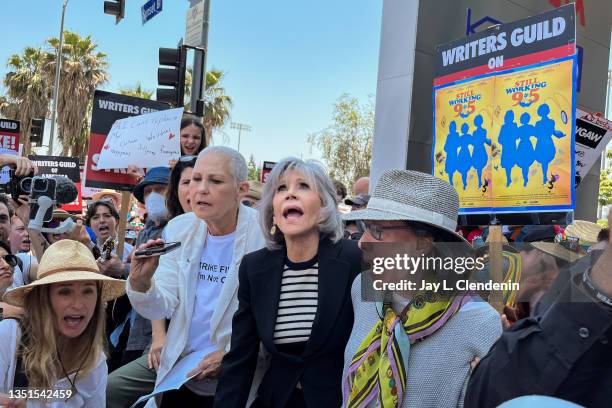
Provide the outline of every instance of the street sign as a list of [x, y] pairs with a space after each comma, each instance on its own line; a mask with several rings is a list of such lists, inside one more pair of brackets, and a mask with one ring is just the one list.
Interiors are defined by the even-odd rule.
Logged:
[[154, 17], [162, 11], [162, 0], [149, 0], [143, 5], [141, 9], [142, 19], [142, 23], [143, 25]]
[[185, 45], [196, 47], [203, 47], [203, 43], [204, 29], [203, 31], [205, 8], [204, 1], [200, 1], [189, 8], [187, 14], [185, 40]]

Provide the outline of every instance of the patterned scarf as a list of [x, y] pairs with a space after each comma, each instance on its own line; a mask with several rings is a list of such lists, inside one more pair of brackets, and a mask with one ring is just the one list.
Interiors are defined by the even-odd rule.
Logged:
[[[507, 264], [507, 270], [504, 277], [504, 283], [516, 283], [520, 282], [521, 276], [521, 259], [520, 254], [504, 251], [503, 250], [502, 255], [504, 259], [504, 268]], [[505, 306], [511, 307], [515, 306], [517, 291], [510, 289], [504, 289], [502, 292], [503, 301]]]
[[462, 306], [471, 300], [471, 295], [465, 293], [443, 298], [439, 294], [429, 292], [416, 295], [403, 312], [398, 316], [388, 303], [377, 303], [379, 316], [384, 316], [371, 330], [359, 347], [350, 364], [347, 377], [344, 381], [345, 408], [364, 408], [375, 402], [375, 406], [385, 408], [401, 406], [406, 388], [406, 373], [411, 344], [421, 341], [443, 326]]

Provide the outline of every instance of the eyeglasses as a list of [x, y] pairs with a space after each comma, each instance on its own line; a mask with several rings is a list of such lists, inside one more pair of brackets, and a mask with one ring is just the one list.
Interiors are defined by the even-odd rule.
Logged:
[[194, 161], [198, 158], [197, 157], [196, 155], [184, 155], [186, 156], [181, 156], [179, 159], [179, 161], [185, 163], [189, 162]]
[[396, 226], [382, 226], [375, 224], [371, 224], [366, 222], [362, 220], [358, 220], [356, 223], [358, 229], [363, 235], [367, 230], [376, 241], [381, 241], [383, 237], [383, 232], [386, 230], [409, 230], [413, 229], [408, 225]]
[[17, 266], [18, 262], [17, 261], [17, 257], [14, 255], [8, 254], [6, 255], [0, 256], [10, 267], [14, 267]]
[[344, 238], [346, 239], [359, 241], [361, 237], [364, 234], [361, 232], [355, 232], [351, 233], [351, 232], [345, 230], [344, 233]]

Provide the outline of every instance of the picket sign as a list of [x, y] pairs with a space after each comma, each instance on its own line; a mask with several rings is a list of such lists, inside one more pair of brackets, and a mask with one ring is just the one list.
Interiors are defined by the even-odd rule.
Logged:
[[[504, 244], [507, 244], [507, 241], [503, 234], [502, 225], [490, 225], [486, 243], [489, 245], [489, 263], [490, 277], [491, 281], [499, 283], [503, 282], [504, 277], [503, 264], [503, 256], [502, 252]], [[488, 303], [501, 314], [503, 313], [504, 307], [503, 295], [502, 290], [492, 290], [489, 296]]]
[[131, 193], [127, 191], [121, 191], [121, 201], [120, 220], [118, 232], [119, 236], [118, 239], [118, 243], [116, 253], [119, 259], [123, 259], [123, 255], [125, 239], [125, 235], [127, 220], [127, 216], [129, 208]]

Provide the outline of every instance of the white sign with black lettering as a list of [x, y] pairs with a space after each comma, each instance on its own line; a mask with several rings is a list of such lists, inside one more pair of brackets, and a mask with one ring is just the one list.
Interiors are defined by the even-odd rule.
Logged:
[[575, 180], [577, 186], [582, 179], [589, 171], [593, 165], [601, 155], [602, 152], [612, 138], [612, 122], [603, 117], [595, 115], [577, 108], [576, 115], [575, 151], [576, 171]]
[[117, 120], [113, 125], [105, 141], [96, 166], [98, 170], [111, 169], [124, 169], [131, 165], [142, 168], [148, 168], [164, 166], [168, 166], [170, 161], [177, 160], [181, 156], [180, 141], [180, 124], [183, 113], [183, 108], [176, 108]]

